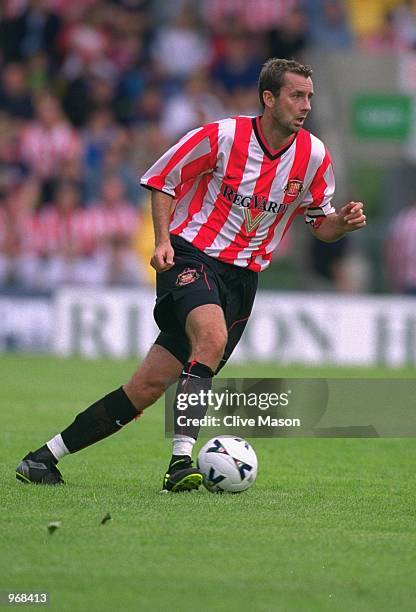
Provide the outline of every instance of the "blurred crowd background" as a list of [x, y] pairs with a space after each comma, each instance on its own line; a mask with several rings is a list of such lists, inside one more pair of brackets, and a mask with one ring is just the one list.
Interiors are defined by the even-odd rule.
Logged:
[[[153, 242], [149, 208], [149, 194], [138, 186], [139, 176], [186, 131], [211, 120], [239, 114], [258, 115], [257, 76], [264, 61], [271, 56], [294, 58], [309, 64], [316, 49], [327, 56], [352, 52], [383, 57], [412, 53], [416, 48], [416, 3], [412, 1], [373, 0], [141, 0], [1, 0], [0, 15], [0, 292], [51, 292], [63, 284], [114, 285], [133, 286], [153, 283], [153, 276], [148, 264]], [[370, 223], [379, 228], [376, 234], [325, 245], [305, 235], [298, 241], [296, 227], [279, 250], [269, 271], [261, 275], [263, 286], [276, 288], [409, 293], [416, 289], [416, 208], [404, 200], [384, 214], [389, 223], [380, 223], [376, 201], [370, 208]], [[353, 199], [371, 197], [367, 177], [361, 177]], [[307, 127], [324, 139], [313, 113]], [[334, 155], [341, 182], [349, 181]]]

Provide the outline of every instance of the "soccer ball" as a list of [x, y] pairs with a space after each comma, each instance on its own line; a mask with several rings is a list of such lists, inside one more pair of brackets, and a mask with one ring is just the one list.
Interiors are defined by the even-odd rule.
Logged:
[[254, 449], [247, 441], [239, 437], [229, 436], [219, 436], [208, 441], [201, 449], [198, 456], [198, 469], [204, 474], [204, 485], [211, 493], [224, 492], [238, 493], [248, 489], [254, 482], [257, 476], [258, 462]]

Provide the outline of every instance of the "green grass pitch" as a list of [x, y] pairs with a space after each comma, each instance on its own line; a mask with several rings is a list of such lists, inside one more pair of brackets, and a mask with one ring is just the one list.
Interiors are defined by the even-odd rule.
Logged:
[[[162, 402], [148, 410], [143, 418], [109, 439], [61, 462], [60, 466], [68, 485], [50, 489], [17, 483], [13, 471], [20, 458], [65, 427], [82, 408], [126, 380], [135, 365], [131, 362], [64, 360], [48, 357], [1, 356], [1, 437], [0, 592], [49, 591], [51, 610], [64, 611], [215, 611], [331, 611], [413, 610], [416, 563], [415, 478], [416, 444], [414, 439], [260, 439], [252, 441], [259, 458], [259, 476], [253, 488], [241, 495], [211, 495], [206, 490], [189, 494], [159, 495], [161, 480], [170, 452], [170, 443], [164, 438]], [[262, 365], [243, 368], [228, 365], [223, 376], [277, 377], [282, 376], [414, 376], [414, 370], [403, 371], [283, 368]], [[46, 527], [50, 521], [61, 521], [61, 527], [51, 536]], [[113, 519], [102, 526], [101, 519], [109, 512]]]

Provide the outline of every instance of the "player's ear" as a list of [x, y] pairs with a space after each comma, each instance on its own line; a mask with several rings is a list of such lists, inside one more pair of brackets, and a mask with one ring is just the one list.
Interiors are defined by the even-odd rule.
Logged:
[[272, 108], [274, 104], [275, 98], [274, 94], [270, 91], [268, 90], [264, 90], [263, 93], [263, 100], [265, 107], [270, 108]]

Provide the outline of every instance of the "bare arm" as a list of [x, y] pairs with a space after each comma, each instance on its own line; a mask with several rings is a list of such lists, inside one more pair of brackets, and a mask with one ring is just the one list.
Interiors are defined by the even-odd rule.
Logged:
[[318, 228], [314, 229], [310, 224], [310, 229], [313, 235], [320, 240], [326, 242], [334, 242], [340, 239], [347, 233], [357, 230], [366, 226], [366, 217], [363, 213], [363, 202], [351, 202], [347, 204], [338, 211], [327, 216]]
[[150, 262], [153, 268], [158, 272], [163, 272], [174, 266], [174, 251], [170, 241], [169, 230], [169, 226], [173, 197], [160, 191], [152, 190], [151, 202], [152, 208], [152, 212], [155, 240], [155, 249]]

